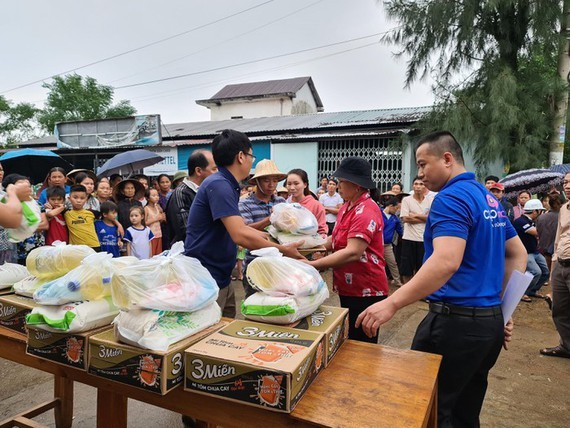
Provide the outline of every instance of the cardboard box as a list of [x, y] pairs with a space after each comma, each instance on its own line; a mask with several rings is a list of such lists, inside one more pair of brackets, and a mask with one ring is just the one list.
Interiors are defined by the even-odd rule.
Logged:
[[288, 325], [288, 327], [322, 333], [325, 335], [325, 367], [327, 366], [348, 337], [349, 328], [348, 309], [339, 307], [326, 306], [322, 305], [311, 315], [295, 323]]
[[92, 336], [101, 332], [112, 329], [111, 325], [79, 333], [67, 333], [63, 332], [59, 333], [51, 332], [29, 325], [28, 328], [27, 353], [38, 357], [83, 370], [87, 369], [89, 346], [89, 341]]
[[8, 287], [10, 288], [0, 289], [0, 296], [9, 295], [14, 293], [14, 290], [13, 292], [12, 287]]
[[27, 334], [25, 322], [26, 315], [30, 313], [33, 308], [37, 306], [33, 299], [13, 294], [0, 297], [0, 326], [2, 326], [22, 334]]
[[291, 412], [306, 390], [324, 366], [324, 334], [317, 333], [268, 324], [246, 321], [233, 322], [224, 328], [190, 347], [186, 351], [186, 370], [185, 389], [187, 390], [282, 412]]
[[163, 395], [184, 382], [184, 350], [194, 343], [225, 326], [227, 322], [221, 322], [170, 346], [167, 351], [152, 351], [121, 343], [117, 340], [113, 330], [106, 331], [91, 338], [90, 343], [90, 351], [88, 371], [92, 374], [159, 394]]

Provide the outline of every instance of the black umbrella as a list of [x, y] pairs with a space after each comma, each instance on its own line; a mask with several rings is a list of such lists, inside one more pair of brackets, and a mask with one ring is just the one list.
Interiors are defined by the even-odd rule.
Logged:
[[48, 150], [42, 150], [26, 148], [12, 151], [6, 153], [0, 157], [0, 162], [4, 169], [6, 175], [13, 173], [20, 174], [29, 177], [33, 184], [42, 183], [46, 177], [50, 169], [56, 167], [60, 167], [67, 171], [71, 170], [73, 166], [58, 155]]
[[118, 154], [104, 163], [97, 171], [97, 177], [108, 176], [115, 173], [131, 175], [136, 171], [160, 162], [165, 159], [156, 153], [142, 149], [137, 149]]
[[500, 181], [505, 187], [505, 196], [510, 199], [518, 196], [518, 193], [524, 190], [528, 191], [532, 194], [546, 192], [553, 186], [558, 185], [562, 182], [564, 176], [562, 173], [546, 169], [528, 169], [509, 175], [501, 180]]

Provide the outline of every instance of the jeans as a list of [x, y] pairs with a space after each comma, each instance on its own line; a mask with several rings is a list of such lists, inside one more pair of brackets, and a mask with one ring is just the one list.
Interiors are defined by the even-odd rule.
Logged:
[[550, 273], [545, 259], [543, 255], [539, 253], [528, 254], [527, 265], [526, 270], [533, 275], [533, 279], [526, 290], [525, 294], [530, 296], [535, 295], [538, 291], [544, 284], [549, 278]]

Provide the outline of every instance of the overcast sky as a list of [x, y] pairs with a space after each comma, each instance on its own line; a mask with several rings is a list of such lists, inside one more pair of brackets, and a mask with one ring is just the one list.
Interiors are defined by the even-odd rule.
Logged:
[[[132, 0], [22, 0], [3, 3], [0, 36], [2, 42], [2, 66], [0, 70], [0, 94], [15, 102], [27, 101], [41, 106], [47, 94], [40, 82], [17, 90], [8, 90], [76, 68], [150, 44], [154, 45], [77, 70], [77, 74], [93, 76], [101, 83], [115, 87], [115, 100], [129, 99], [140, 114], [160, 114], [164, 123], [209, 120], [209, 110], [196, 104], [194, 100], [209, 98], [226, 84], [311, 76], [327, 112], [431, 105], [433, 101], [429, 82], [418, 82], [409, 89], [404, 89], [405, 60], [392, 57], [396, 47], [377, 43], [380, 36], [364, 38], [397, 26], [397, 22], [387, 21], [381, 2], [374, 0], [166, 0], [159, 1]], [[192, 73], [191, 76], [126, 88], [119, 87]], [[337, 45], [291, 55], [286, 54], [331, 44]], [[364, 39], [339, 44], [359, 37]], [[275, 56], [282, 57], [260, 61]]]

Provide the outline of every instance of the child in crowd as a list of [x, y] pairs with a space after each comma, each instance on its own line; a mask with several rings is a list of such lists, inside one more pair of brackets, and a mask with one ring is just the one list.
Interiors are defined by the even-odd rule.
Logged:
[[95, 220], [95, 216], [92, 211], [83, 208], [88, 198], [87, 191], [84, 185], [76, 185], [71, 186], [69, 198], [72, 209], [65, 212], [64, 215], [69, 233], [69, 243], [76, 245], [86, 245], [92, 248], [96, 251], [100, 251], [100, 243], [94, 226]]
[[46, 209], [46, 216], [49, 223], [49, 227], [46, 233], [46, 245], [52, 245], [54, 241], [59, 241], [67, 243], [69, 242], [68, 230], [64, 216], [65, 206], [65, 189], [60, 187], [49, 187], [46, 192], [47, 199], [48, 203], [51, 207], [51, 209]]
[[116, 218], [117, 218], [117, 205], [109, 200], [101, 204], [100, 209], [102, 220], [95, 221], [95, 229], [99, 239], [101, 250], [111, 254], [115, 257], [120, 257], [120, 249], [123, 244], [118, 230]]
[[154, 236], [152, 232], [144, 223], [144, 209], [140, 206], [133, 206], [130, 210], [130, 221], [132, 226], [128, 227], [125, 233], [124, 240], [127, 244], [127, 255], [136, 257], [139, 259], [149, 259], [151, 256], [151, 241], [153, 240]]
[[100, 212], [100, 203], [98, 199], [94, 197], [95, 183], [95, 177], [92, 173], [90, 174], [83, 172], [81, 172], [75, 175], [75, 184], [83, 185], [86, 189], [87, 193], [87, 199], [84, 208], [92, 211], [96, 218], [99, 218]]
[[165, 215], [160, 205], [158, 204], [159, 200], [159, 193], [157, 189], [153, 188], [149, 188], [146, 192], [147, 205], [144, 207], [145, 217], [145, 223], [150, 229], [154, 237], [151, 242], [151, 255], [153, 256], [159, 254], [163, 251], [161, 223], [165, 221]]

